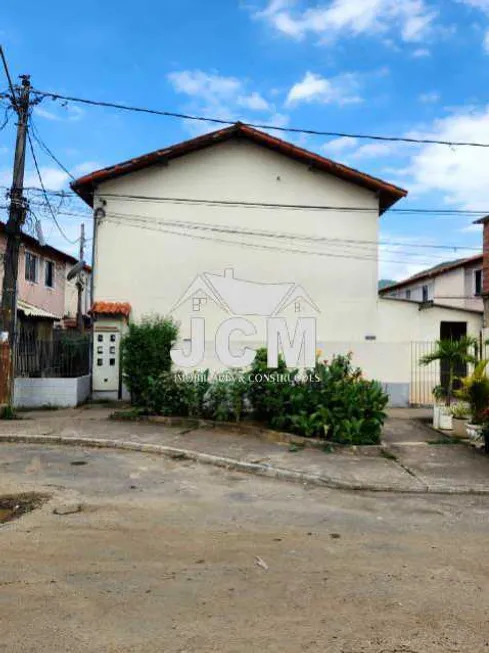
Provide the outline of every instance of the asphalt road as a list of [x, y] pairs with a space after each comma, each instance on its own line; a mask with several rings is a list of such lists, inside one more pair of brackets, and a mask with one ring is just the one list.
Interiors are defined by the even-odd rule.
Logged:
[[489, 650], [489, 561], [486, 553], [489, 531], [489, 498], [361, 494], [305, 487], [142, 454], [42, 446], [1, 444], [0, 449], [0, 494], [35, 490], [49, 494], [52, 498], [41, 508], [0, 527], [0, 651], [16, 652], [239, 653], [257, 652], [386, 653], [476, 652]]

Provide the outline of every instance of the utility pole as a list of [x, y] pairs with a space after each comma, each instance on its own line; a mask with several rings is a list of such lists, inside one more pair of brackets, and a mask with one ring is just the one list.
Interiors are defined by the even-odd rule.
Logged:
[[[0, 312], [0, 405], [13, 405], [15, 335], [16, 323], [18, 262], [22, 227], [25, 221], [27, 206], [27, 201], [23, 195], [26, 141], [29, 111], [30, 87], [30, 79], [29, 75], [23, 75], [20, 92], [16, 93], [9, 78], [10, 89], [12, 94], [12, 101], [18, 116], [16, 143], [14, 161], [13, 178], [10, 195], [9, 217], [6, 226], [7, 241], [3, 264], [4, 272]], [[2, 58], [6, 67], [3, 51], [1, 51]]]
[[[82, 302], [82, 297], [84, 288], [84, 284], [82, 276], [83, 272], [83, 267], [79, 272], [76, 284], [77, 286], [77, 329], [79, 333], [83, 333], [84, 329], [83, 317]], [[80, 246], [79, 255], [79, 261], [84, 262], [85, 231], [85, 226], [83, 223], [81, 226]]]

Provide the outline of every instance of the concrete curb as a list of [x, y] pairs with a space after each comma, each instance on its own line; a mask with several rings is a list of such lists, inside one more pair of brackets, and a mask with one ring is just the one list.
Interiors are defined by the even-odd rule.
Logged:
[[32, 435], [0, 434], [0, 442], [31, 444], [66, 445], [157, 454], [176, 460], [186, 460], [270, 478], [275, 478], [280, 480], [342, 490], [411, 494], [464, 495], [476, 495], [489, 496], [489, 487], [477, 487], [457, 488], [448, 486], [444, 487], [429, 486], [405, 488], [379, 483], [363, 483], [339, 480], [323, 476], [261, 464], [247, 462], [206, 453], [147, 443], [92, 438], [70, 437], [51, 435], [32, 436]]

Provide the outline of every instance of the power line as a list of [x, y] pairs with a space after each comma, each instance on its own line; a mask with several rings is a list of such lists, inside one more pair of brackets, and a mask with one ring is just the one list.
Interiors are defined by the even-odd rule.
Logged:
[[[449, 146], [464, 146], [484, 148], [489, 148], [489, 143], [461, 141], [450, 141], [437, 139], [391, 136], [327, 131], [293, 127], [280, 126], [239, 121], [243, 125], [253, 128], [319, 136], [335, 137], [388, 142], [401, 142], [413, 144], [433, 144]], [[172, 111], [168, 111], [122, 104], [108, 101], [102, 101], [59, 94], [35, 89], [32, 93], [39, 97], [80, 103], [88, 105], [161, 116], [193, 121], [224, 125], [234, 125], [237, 121], [181, 113]]]
[[310, 241], [343, 246], [347, 244], [376, 247], [380, 245], [387, 247], [398, 247], [449, 250], [463, 249], [480, 252], [481, 248], [443, 245], [437, 245], [414, 243], [408, 243], [397, 241], [383, 241], [360, 239], [335, 238], [319, 236], [309, 236], [295, 232], [278, 232], [274, 231], [242, 229], [216, 224], [209, 223], [205, 224], [179, 220], [170, 221], [148, 216], [137, 214], [129, 214], [110, 212], [112, 216], [127, 220], [143, 221], [160, 224], [165, 224], [171, 226], [179, 226], [194, 229], [212, 231], [219, 233], [226, 233], [274, 238], [276, 239]]
[[[336, 258], [343, 258], [370, 261], [379, 261], [379, 256], [358, 255], [356, 252], [345, 254], [341, 254], [334, 252], [321, 252], [305, 249], [287, 248], [270, 245], [266, 245], [251, 243], [239, 242], [235, 240], [227, 240], [213, 236], [208, 236], [192, 233], [187, 233], [170, 229], [164, 224], [160, 227], [143, 220], [139, 220], [132, 218], [124, 226], [128, 225], [136, 228], [145, 229], [154, 232], [161, 232], [181, 236], [214, 242], [219, 242], [231, 245], [289, 253], [294, 253]], [[382, 259], [382, 263], [390, 263], [401, 264], [412, 263], [414, 259], [410, 259], [400, 260]], [[113, 216], [115, 217], [106, 217], [105, 220], [117, 225], [121, 225], [121, 217]], [[251, 233], [246, 234], [240, 233], [220, 232], [229, 235], [245, 235], [249, 236], [255, 235]], [[348, 249], [352, 245], [343, 245], [342, 249]], [[432, 259], [428, 264], [433, 264]], [[183, 224], [182, 229], [187, 228]], [[419, 264], [425, 264], [418, 260]], [[178, 227], [181, 225], [172, 225]]]
[[[356, 212], [373, 213], [378, 214], [378, 208], [346, 206], [318, 205], [253, 202], [239, 200], [222, 200], [167, 197], [136, 195], [113, 193], [99, 193], [98, 196], [104, 198], [120, 199], [124, 201], [134, 201], [165, 202], [181, 204], [194, 204], [215, 206], [220, 205], [231, 207], [241, 207], [275, 209], [298, 210], [335, 211], [346, 212]], [[419, 213], [447, 214], [466, 215], [473, 215], [477, 216], [489, 213], [485, 211], [466, 209], [433, 209], [409, 208], [407, 209], [390, 209], [389, 212], [393, 212], [410, 214]]]
[[3, 49], [3, 48], [0, 44], [0, 57], [1, 57], [4, 69], [7, 79], [11, 95], [11, 98], [10, 98], [17, 113], [20, 114], [20, 108], [17, 102], [17, 99], [9, 69]]
[[[386, 248], [398, 247], [420, 249], [430, 249], [450, 251], [466, 250], [477, 252], [481, 251], [479, 247], [474, 247], [458, 245], [444, 245], [415, 242], [407, 242], [391, 240], [377, 240], [333, 238], [318, 236], [308, 236], [294, 232], [281, 232], [261, 230], [254, 231], [242, 229], [237, 230], [225, 225], [194, 223], [187, 221], [163, 221], [156, 217], [132, 213], [128, 214], [124, 213], [111, 212], [111, 215], [127, 220], [137, 219], [175, 226], [182, 226], [192, 228], [198, 228], [203, 230], [226, 231], [233, 233], [239, 233], [243, 235], [255, 235], [283, 239], [297, 240], [343, 244], [349, 243], [361, 245], [382, 246]], [[57, 210], [56, 213], [63, 216], [90, 220], [94, 217], [88, 213], [77, 212], [61, 210]], [[31, 202], [32, 205], [40, 207], [48, 206], [44, 203]]]
[[[257, 208], [283, 209], [290, 210], [308, 210], [377, 213], [379, 209], [366, 207], [319, 205], [252, 202], [240, 200], [222, 200], [153, 196], [137, 195], [114, 193], [99, 193], [99, 197], [127, 201], [141, 201], [186, 204], [217, 205]], [[430, 208], [414, 208], [398, 209], [394, 208], [385, 211], [390, 213], [458, 215], [477, 216], [489, 214], [489, 210]], [[52, 190], [47, 189], [46, 193], [64, 198], [73, 198], [80, 199], [77, 193], [61, 190]], [[32, 186], [24, 190], [35, 192], [44, 192], [40, 188]]]
[[74, 244], [78, 241], [69, 239], [57, 220], [55, 213], [51, 205], [47, 194], [45, 188], [41, 173], [35, 153], [31, 137], [28, 130], [27, 135], [31, 152], [36, 170], [46, 203], [52, 218], [59, 231], [64, 238], [71, 244]]
[[41, 138], [31, 116], [31, 128], [34, 138], [42, 149], [73, 181], [75, 178], [71, 172], [67, 169], [53, 153], [50, 149]]

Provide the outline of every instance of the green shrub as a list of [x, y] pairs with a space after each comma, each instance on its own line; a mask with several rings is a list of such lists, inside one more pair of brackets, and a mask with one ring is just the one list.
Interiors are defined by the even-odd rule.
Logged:
[[288, 370], [284, 359], [280, 355], [277, 368], [267, 368], [267, 350], [263, 348], [258, 350], [250, 371], [247, 376], [248, 384], [248, 395], [254, 418], [258, 421], [266, 423], [276, 429], [286, 429], [291, 413], [294, 409], [294, 399], [298, 400], [298, 390], [294, 386], [299, 370]]
[[167, 416], [204, 417], [218, 421], [240, 421], [247, 415], [271, 428], [309, 437], [321, 438], [336, 443], [353, 445], [379, 444], [388, 398], [379, 382], [363, 380], [361, 370], [352, 366], [351, 356], [336, 356], [330, 362], [318, 360], [314, 368], [300, 373], [297, 369], [289, 370], [281, 357], [276, 368], [267, 368], [267, 349], [259, 350], [249, 373], [228, 371], [211, 382], [207, 372], [196, 377], [172, 372], [170, 350], [178, 335], [178, 328], [171, 320], [148, 318], [138, 325], [131, 325], [123, 341], [123, 368], [124, 378], [131, 393], [133, 403], [151, 413]]
[[228, 371], [210, 384], [204, 398], [204, 412], [206, 417], [218, 421], [234, 421], [239, 422], [242, 418], [245, 412], [249, 411], [248, 386], [246, 380], [240, 372], [234, 372]]
[[181, 373], [168, 372], [161, 373], [157, 378], [148, 378], [147, 387], [142, 395], [141, 402], [149, 413], [167, 416], [198, 417], [204, 416], [205, 410], [205, 397], [209, 388], [208, 371], [202, 374], [200, 380], [195, 380], [192, 376], [188, 377]]
[[130, 324], [127, 334], [123, 337], [121, 345], [123, 378], [131, 394], [132, 404], [143, 405], [151, 384], [160, 374], [170, 372], [172, 363], [170, 352], [178, 337], [178, 327], [172, 319], [151, 316], [145, 318], [139, 323]]
[[[350, 356], [335, 356], [330, 363], [318, 361], [314, 369], [299, 375], [297, 370], [287, 372], [284, 361], [279, 361], [279, 367], [275, 370], [266, 368], [266, 351], [262, 350], [254, 363], [250, 377], [250, 395], [255, 417], [272, 427], [309, 437], [325, 438], [336, 443], [356, 445], [379, 443], [383, 424], [386, 416], [385, 409], [389, 399], [378, 382], [364, 380], [360, 369], [352, 367]], [[278, 375], [274, 381], [273, 373]]]

